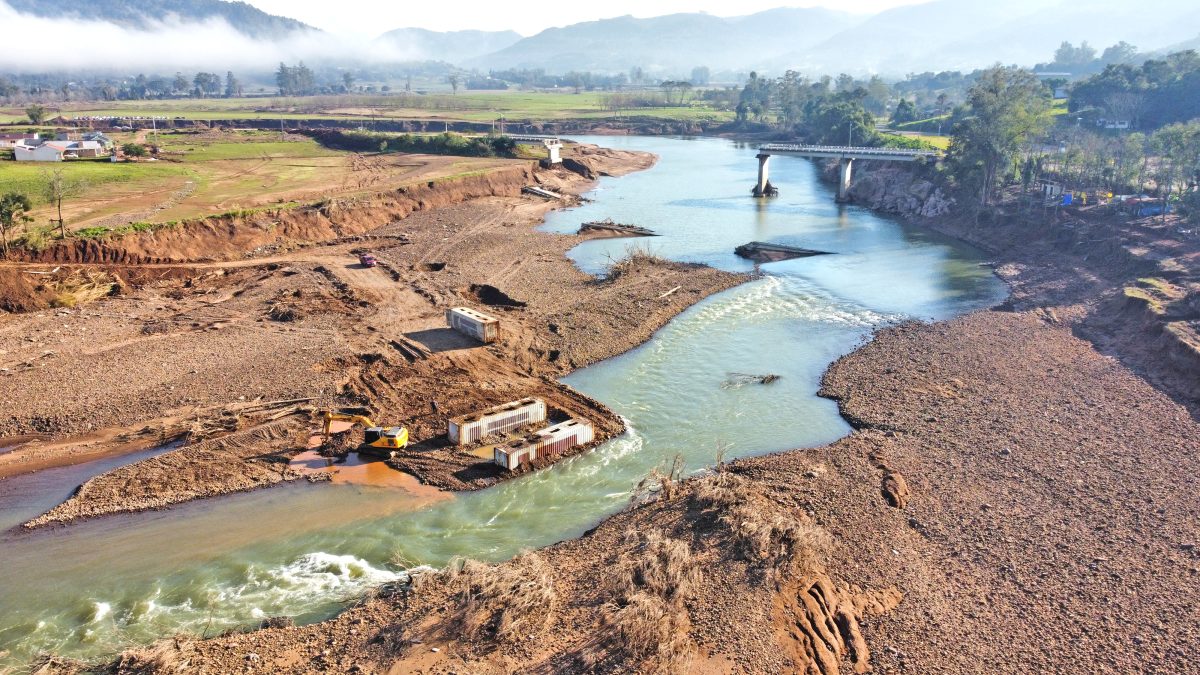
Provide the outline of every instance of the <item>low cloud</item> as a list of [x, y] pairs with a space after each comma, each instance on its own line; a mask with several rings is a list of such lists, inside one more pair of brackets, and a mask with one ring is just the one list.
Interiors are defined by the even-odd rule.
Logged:
[[162, 73], [177, 70], [272, 70], [281, 62], [294, 63], [301, 60], [312, 62], [331, 60], [342, 62], [398, 62], [419, 59], [421, 54], [398, 46], [345, 38], [317, 31], [298, 31], [277, 39], [251, 37], [239, 32], [222, 18], [185, 22], [176, 17], [150, 23], [147, 28], [131, 28], [104, 21], [41, 17], [19, 13], [4, 2], [0, 2], [0, 26], [4, 26], [3, 46], [0, 50], [0, 72], [47, 72], [59, 70], [113, 70]]

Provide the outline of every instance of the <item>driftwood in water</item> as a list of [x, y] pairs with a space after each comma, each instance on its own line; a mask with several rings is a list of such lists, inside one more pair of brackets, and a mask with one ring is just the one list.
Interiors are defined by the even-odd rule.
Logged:
[[754, 241], [740, 246], [735, 249], [735, 255], [760, 263], [777, 262], [797, 258], [831, 254], [830, 252], [785, 245]]
[[758, 375], [730, 372], [726, 380], [722, 383], [721, 388], [726, 389], [733, 389], [740, 388], [748, 384], [769, 384], [781, 379], [781, 375], [773, 374]]
[[649, 228], [628, 224], [617, 223], [609, 219], [604, 219], [606, 220], [586, 222], [582, 224], [579, 230], [579, 234], [596, 233], [605, 234], [611, 236], [659, 236]]

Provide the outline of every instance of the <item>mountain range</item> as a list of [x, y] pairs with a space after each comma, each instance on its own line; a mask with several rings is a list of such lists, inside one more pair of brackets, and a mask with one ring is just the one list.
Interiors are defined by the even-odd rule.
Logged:
[[[379, 60], [433, 60], [481, 70], [524, 68], [559, 73], [575, 70], [614, 73], [640, 68], [652, 77], [686, 77], [694, 67], [705, 66], [715, 73], [742, 73], [758, 69], [774, 76], [789, 68], [809, 74], [872, 73], [894, 76], [928, 70], [972, 69], [998, 63], [1028, 65], [1049, 61], [1061, 41], [1088, 42], [1099, 50], [1124, 39], [1145, 52], [1199, 44], [1200, 8], [1193, 0], [1009, 0], [932, 0], [864, 16], [822, 8], [779, 8], [739, 17], [719, 17], [703, 13], [680, 13], [648, 18], [627, 16], [578, 23], [523, 37], [512, 31], [468, 31], [438, 32], [417, 28], [395, 29], [360, 47]], [[266, 13], [247, 3], [209, 0], [0, 0], [18, 12], [44, 17], [108, 22], [138, 30], [152, 30], [169, 22], [181, 23], [221, 19], [246, 37], [267, 42], [302, 36], [313, 61], [334, 59], [339, 38], [295, 20]]]
[[621, 17], [580, 23], [560, 28], [550, 28], [494, 53], [455, 63], [481, 68], [543, 68], [553, 72], [580, 71], [623, 72], [638, 66], [647, 71], [686, 74], [695, 66], [707, 66], [714, 70], [734, 70], [767, 63], [793, 50], [811, 47], [856, 23], [860, 18], [847, 13], [819, 8], [780, 8], [740, 17], [724, 18], [701, 13], [682, 13], [650, 18]]
[[124, 27], [138, 29], [152, 29], [158, 24], [173, 19], [186, 23], [214, 19], [222, 19], [239, 32], [252, 37], [277, 38], [299, 31], [311, 31], [315, 28], [293, 19], [269, 14], [245, 2], [218, 0], [0, 0], [18, 12], [46, 18], [60, 18], [110, 22]]
[[375, 42], [380, 45], [398, 49], [403, 53], [407, 50], [413, 52], [413, 60], [428, 60], [460, 63], [502, 50], [522, 40], [522, 36], [514, 31], [487, 31], [469, 30], [445, 32], [439, 32], [418, 28], [402, 28], [382, 34]]

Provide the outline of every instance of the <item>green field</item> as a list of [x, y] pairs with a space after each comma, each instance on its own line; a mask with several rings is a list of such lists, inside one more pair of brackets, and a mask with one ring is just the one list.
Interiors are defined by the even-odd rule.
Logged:
[[183, 176], [190, 172], [183, 166], [163, 163], [115, 164], [104, 161], [74, 161], [50, 164], [33, 162], [6, 162], [0, 166], [0, 191], [6, 192], [13, 191], [20, 192], [33, 196], [38, 201], [45, 175], [52, 170], [61, 170], [69, 180], [85, 182], [91, 189], [117, 183], [130, 183], [156, 180], [169, 176]]
[[462, 157], [429, 157], [396, 153], [385, 155], [351, 153], [329, 149], [304, 136], [288, 135], [284, 141], [277, 132], [255, 131], [188, 130], [184, 131], [117, 133], [112, 136], [118, 144], [135, 141], [159, 145], [158, 161], [122, 162], [80, 160], [57, 163], [0, 162], [0, 192], [16, 191], [30, 195], [36, 207], [31, 215], [37, 223], [44, 223], [55, 215], [40, 194], [48, 172], [61, 170], [69, 180], [84, 183], [81, 193], [64, 202], [64, 216], [70, 229], [109, 227], [127, 222], [169, 222], [208, 215], [319, 201], [333, 195], [349, 195], [392, 188], [396, 186], [488, 170], [508, 160]]
[[[364, 120], [373, 119], [408, 119], [489, 122], [502, 117], [513, 120], [601, 119], [630, 117], [685, 121], [728, 121], [734, 114], [698, 104], [682, 106], [610, 109], [606, 102], [610, 95], [602, 92], [513, 92], [465, 92], [458, 94], [367, 96], [356, 95], [291, 98], [274, 97], [219, 99], [102, 102], [67, 104], [51, 111], [51, 116], [61, 115], [69, 119], [79, 116], [119, 117], [132, 116], [183, 118], [195, 120], [249, 119], [279, 119], [290, 120], [323, 119]], [[20, 123], [26, 119], [22, 108], [0, 109], [0, 123]]]

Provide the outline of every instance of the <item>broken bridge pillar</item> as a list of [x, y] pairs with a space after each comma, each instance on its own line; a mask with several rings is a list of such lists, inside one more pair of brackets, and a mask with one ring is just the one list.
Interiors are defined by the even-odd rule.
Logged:
[[767, 196], [772, 192], [769, 181], [769, 164], [770, 154], [761, 153], [756, 156], [759, 161], [758, 174], [758, 179], [755, 187], [752, 192], [755, 197], [760, 197]]
[[849, 191], [851, 184], [853, 159], [848, 157], [843, 157], [839, 162], [839, 177], [837, 201], [841, 202], [845, 202], [849, 200]]

